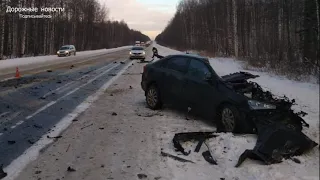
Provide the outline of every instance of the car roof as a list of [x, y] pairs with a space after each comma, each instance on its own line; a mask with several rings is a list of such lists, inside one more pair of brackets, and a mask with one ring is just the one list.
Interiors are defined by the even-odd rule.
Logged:
[[208, 58], [195, 54], [177, 54], [173, 55], [170, 55], [166, 57], [182, 57], [191, 58], [195, 58], [205, 62], [208, 62]]

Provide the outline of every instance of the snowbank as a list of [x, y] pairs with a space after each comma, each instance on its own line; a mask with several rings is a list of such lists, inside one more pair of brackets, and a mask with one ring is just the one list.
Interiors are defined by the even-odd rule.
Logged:
[[[200, 164], [182, 164], [173, 160], [168, 160], [168, 166], [172, 169], [175, 179], [208, 179], [225, 178], [225, 180], [288, 180], [286, 179], [295, 180], [301, 179], [304, 180], [314, 180], [319, 179], [319, 149], [315, 147], [312, 151], [297, 158], [302, 162], [298, 164], [286, 159], [283, 163], [266, 166], [257, 161], [247, 160], [238, 168], [234, 167], [241, 153], [246, 149], [252, 149], [256, 142], [256, 135], [235, 136], [230, 133], [223, 133], [217, 138], [213, 138], [207, 141], [213, 156], [218, 162], [218, 166], [213, 166], [205, 162]], [[293, 100], [295, 98], [297, 105], [292, 108], [297, 111], [302, 110], [309, 114], [304, 118], [310, 125], [310, 128], [305, 128], [304, 131], [310, 138], [318, 143], [319, 137], [319, 85], [310, 83], [299, 82], [286, 79], [286, 78], [274, 75], [270, 73], [255, 71], [246, 71], [240, 61], [228, 58], [210, 58], [210, 63], [213, 68], [220, 76], [239, 71], [244, 71], [261, 76], [253, 80], [258, 83], [264, 88], [279, 96], [285, 95]], [[152, 45], [158, 48], [159, 54], [164, 55], [182, 53], [159, 45]], [[202, 158], [200, 154], [192, 152], [187, 158], [193, 160], [198, 161]], [[195, 147], [190, 147], [192, 151]], [[189, 143], [185, 146], [191, 146]]]
[[97, 50], [83, 51], [77, 52], [77, 56], [76, 57], [72, 56], [68, 57], [57, 57], [56, 55], [40, 56], [33, 57], [17, 58], [4, 60], [0, 60], [0, 70], [2, 69], [15, 67], [18, 66], [28, 65], [41, 63], [58, 60], [61, 60], [62, 58], [73, 59], [77, 58], [78, 56], [85, 57], [91, 56], [94, 55], [99, 55], [107, 53], [109, 53], [126, 49], [128, 49], [133, 46], [124, 46], [122, 47], [115, 48], [109, 49], [103, 49]]

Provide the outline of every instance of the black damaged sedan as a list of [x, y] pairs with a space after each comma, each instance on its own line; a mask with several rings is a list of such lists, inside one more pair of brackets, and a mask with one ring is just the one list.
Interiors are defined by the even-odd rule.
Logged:
[[255, 119], [268, 121], [273, 118], [283, 119], [285, 124], [289, 124], [301, 128], [302, 119], [298, 116], [294, 116], [293, 112], [290, 109], [293, 102], [286, 101], [274, 98], [270, 92], [264, 91], [258, 84], [246, 81], [249, 79], [259, 77], [245, 72], [240, 72], [220, 77], [214, 70], [209, 63], [208, 59], [197, 55], [185, 54], [179, 55], [171, 55], [152, 63], [146, 65], [143, 70], [141, 86], [145, 93], [147, 105], [153, 110], [160, 109], [163, 104], [169, 104], [180, 107], [186, 110], [191, 108], [191, 111], [208, 117], [216, 121], [218, 131], [241, 133], [256, 133], [256, 125]]

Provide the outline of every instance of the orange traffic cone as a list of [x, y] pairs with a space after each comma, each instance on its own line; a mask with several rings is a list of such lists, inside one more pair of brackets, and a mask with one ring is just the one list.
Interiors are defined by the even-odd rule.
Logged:
[[15, 76], [16, 78], [20, 78], [21, 77], [20, 74], [19, 69], [20, 68], [16, 67], [16, 72]]

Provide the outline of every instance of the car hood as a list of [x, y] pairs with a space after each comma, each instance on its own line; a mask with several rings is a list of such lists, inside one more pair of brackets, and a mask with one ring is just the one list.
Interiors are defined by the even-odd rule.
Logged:
[[245, 81], [249, 79], [253, 79], [259, 77], [258, 75], [254, 75], [250, 73], [246, 72], [244, 72], [240, 71], [240, 72], [233, 73], [228, 75], [222, 76], [221, 77], [224, 82], [233, 83], [240, 83]]
[[68, 51], [70, 50], [59, 50], [57, 51], [62, 52]]
[[145, 51], [141, 50], [131, 50], [131, 53], [143, 53]]

